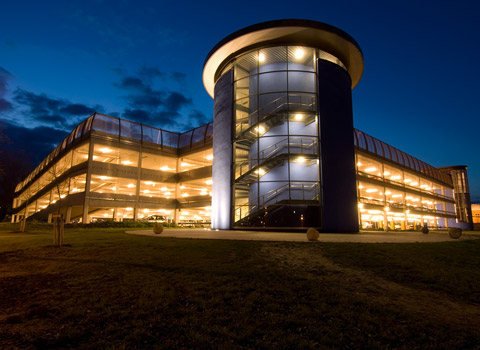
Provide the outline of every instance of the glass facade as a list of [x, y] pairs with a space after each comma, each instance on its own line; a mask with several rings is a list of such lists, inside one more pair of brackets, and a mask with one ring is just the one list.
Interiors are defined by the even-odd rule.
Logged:
[[[211, 213], [212, 175], [212, 134], [211, 123], [182, 134], [178, 134], [141, 125], [130, 130], [125, 138], [120, 137], [120, 126], [129, 124], [116, 118], [96, 114], [79, 125], [17, 188], [14, 206], [17, 217], [57, 212], [59, 205], [70, 220], [147, 220], [153, 215], [164, 216], [168, 221], [187, 226], [209, 225]], [[238, 62], [249, 62], [253, 65], [247, 75], [245, 65], [237, 66], [234, 60], [235, 75], [241, 77], [235, 81], [235, 102], [234, 206], [236, 226], [278, 227], [311, 226], [310, 210], [321, 205], [320, 194], [318, 128], [313, 84], [310, 91], [291, 90], [290, 71], [315, 74], [315, 67], [305, 62], [301, 65], [293, 64], [292, 52], [299, 47], [277, 47], [272, 49], [250, 52], [238, 58]], [[466, 221], [471, 214], [462, 203], [469, 201], [468, 184], [465, 167], [435, 168], [360, 131], [355, 130], [357, 189], [360, 228], [365, 229], [412, 229], [427, 224], [431, 227], [447, 227], [454, 222]], [[261, 90], [259, 86], [264, 74], [278, 73], [286, 75], [286, 91]], [[318, 52], [302, 47], [309, 62]], [[258, 60], [260, 53], [264, 55], [264, 63], [272, 67], [263, 67]], [[288, 57], [286, 62], [280, 62], [279, 55]], [[248, 89], [244, 89], [246, 77], [249, 81]], [[286, 71], [270, 71], [284, 67]], [[268, 55], [273, 55], [272, 61], [267, 60]], [[282, 215], [276, 216], [276, 209]]]
[[151, 220], [152, 216], [164, 217], [166, 221], [188, 226], [205, 225], [210, 223], [210, 209], [212, 185], [211, 168], [213, 158], [212, 149], [212, 122], [181, 134], [171, 132], [96, 113], [82, 123], [23, 181], [16, 188], [17, 195], [13, 203], [16, 211], [15, 221], [24, 216], [28, 217], [36, 214], [36, 219], [46, 219], [48, 214], [61, 212], [68, 221], [88, 222], [102, 220]]
[[318, 129], [316, 86], [316, 59], [320, 52], [313, 48], [297, 46], [278, 46], [251, 51], [236, 58], [232, 63], [234, 74], [234, 190], [234, 226], [263, 227], [287, 227], [320, 226], [318, 221], [319, 217], [312, 208], [320, 206], [320, 191]]

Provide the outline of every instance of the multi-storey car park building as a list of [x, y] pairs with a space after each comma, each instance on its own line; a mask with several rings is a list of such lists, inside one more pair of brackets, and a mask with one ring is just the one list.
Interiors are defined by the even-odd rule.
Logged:
[[248, 228], [295, 229], [313, 227], [332, 232], [351, 232], [371, 228], [407, 229], [427, 224], [431, 227], [472, 227], [472, 216], [466, 166], [436, 168], [354, 128], [353, 123], [351, 90], [357, 85], [363, 72], [363, 57], [359, 46], [353, 38], [339, 29], [319, 22], [300, 20], [280, 20], [253, 25], [232, 34], [219, 42], [209, 54], [204, 67], [204, 85], [214, 100], [214, 122], [179, 134], [96, 113], [79, 125], [16, 189], [13, 222], [27, 215], [42, 219], [53, 213], [62, 213], [67, 221], [75, 220], [87, 223], [100, 218], [141, 220], [153, 214], [161, 215], [178, 224], [211, 224], [214, 229]]

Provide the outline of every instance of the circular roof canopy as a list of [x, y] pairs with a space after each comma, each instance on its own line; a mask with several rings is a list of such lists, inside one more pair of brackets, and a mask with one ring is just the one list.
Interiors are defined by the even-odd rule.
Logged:
[[350, 35], [339, 29], [327, 24], [309, 20], [287, 19], [260, 23], [245, 28], [233, 33], [222, 40], [210, 51], [204, 63], [203, 78], [204, 86], [212, 98], [214, 94], [214, 87], [217, 76], [228, 62], [234, 57], [242, 53], [259, 47], [281, 45], [300, 45], [318, 48], [331, 54], [340, 59], [347, 69], [352, 81], [352, 89], [357, 85], [361, 78], [363, 71], [363, 56], [359, 45]]

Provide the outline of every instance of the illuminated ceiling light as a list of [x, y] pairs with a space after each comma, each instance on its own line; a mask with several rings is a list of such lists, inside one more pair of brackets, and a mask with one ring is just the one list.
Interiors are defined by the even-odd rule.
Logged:
[[136, 186], [135, 185], [131, 183], [127, 185], [128, 188], [132, 188]]
[[386, 191], [385, 194], [387, 195], [391, 195], [391, 192], [390, 191]]
[[115, 186], [111, 188], [112, 191], [116, 191], [116, 187]]
[[363, 185], [359, 185], [358, 188], [361, 189], [363, 188]]
[[393, 197], [391, 198], [397, 198], [402, 197], [402, 194], [396, 194], [391, 196]]
[[164, 165], [166, 166], [162, 166], [160, 169], [160, 170], [165, 171], [166, 171], [170, 170], [168, 166]]
[[110, 178], [107, 176], [101, 176], [99, 177], [101, 180], [105, 180]]
[[86, 159], [88, 159], [90, 157], [87, 155], [82, 156]]
[[128, 160], [126, 160], [121, 162], [121, 163], [125, 165], [129, 165], [134, 163]]
[[67, 196], [63, 194], [59, 196], [61, 197], [59, 198], [63, 198], [62, 199], [66, 197]]
[[304, 50], [300, 49], [297, 49], [295, 52], [295, 56], [297, 59], [301, 59], [304, 55]]
[[366, 167], [365, 172], [373, 172], [377, 170], [377, 168], [375, 167], [369, 167], [371, 168], [367, 168]]
[[149, 211], [149, 209], [144, 209], [143, 211], [144, 213], [148, 213]]
[[180, 188], [181, 189], [185, 189], [185, 186], [181, 185]]
[[181, 212], [185, 215], [189, 215], [189, 212], [187, 211], [183, 211]]
[[192, 165], [186, 162], [181, 162], [181, 166], [184, 167], [190, 166]]
[[413, 180], [409, 179], [405, 179], [404, 181], [405, 183], [409, 183]]
[[301, 114], [296, 114], [295, 116], [295, 120], [302, 120], [303, 119], [303, 115]]
[[412, 202], [417, 202], [420, 200], [418, 198], [414, 198], [413, 200], [412, 198]]
[[257, 131], [259, 134], [263, 134], [265, 132], [265, 128], [262, 126], [260, 125], [253, 130]]
[[367, 189], [366, 192], [369, 193], [377, 192], [377, 189], [373, 188], [369, 189]]
[[357, 166], [362, 166], [362, 163], [361, 162], [357, 162]]
[[207, 180], [204, 182], [208, 185], [210, 185], [214, 182], [211, 180]]
[[149, 190], [145, 190], [142, 192], [146, 193], [150, 193], [150, 191]]
[[102, 215], [105, 217], [107, 217], [109, 215], [106, 213]]
[[112, 152], [112, 149], [108, 148], [102, 148], [101, 147], [100, 152], [104, 153], [108, 153]]
[[190, 195], [188, 193], [184, 193], [183, 192], [182, 197], [187, 197]]
[[302, 157], [298, 157], [297, 160], [297, 162], [304, 163], [305, 162], [305, 158], [301, 156]]
[[401, 176], [397, 175], [393, 176], [392, 175], [390, 179], [392, 180], [396, 180], [401, 179]]
[[255, 172], [255, 173], [261, 175], [259, 176], [263, 176], [265, 173], [265, 171], [264, 170], [260, 168], [261, 169], [257, 169]]
[[202, 191], [201, 190], [200, 195], [207, 195], [208, 194], [207, 191]]
[[207, 155], [206, 158], [208, 160], [213, 160], [213, 155]]
[[167, 187], [162, 187], [160, 190], [164, 192], [168, 190]]
[[126, 211], [133, 211], [133, 208], [129, 207], [128, 208], [127, 206]]
[[150, 181], [146, 181], [145, 184], [148, 185], [154, 185], [154, 183]]
[[165, 192], [164, 195], [169, 196], [172, 194], [169, 192]]
[[260, 53], [258, 57], [259, 62], [263, 62], [265, 59], [265, 55], [262, 53]]
[[386, 171], [384, 172], [384, 176], [389, 176], [390, 174], [390, 172]]
[[406, 199], [409, 200], [413, 199], [413, 197], [411, 196], [407, 196]]
[[358, 203], [358, 207], [361, 208], [365, 207], [364, 206], [364, 204], [362, 203]]
[[78, 188], [74, 188], [73, 187], [72, 192], [77, 192], [80, 190]]
[[418, 184], [418, 182], [413, 182], [409, 184], [412, 186], [417, 186]]

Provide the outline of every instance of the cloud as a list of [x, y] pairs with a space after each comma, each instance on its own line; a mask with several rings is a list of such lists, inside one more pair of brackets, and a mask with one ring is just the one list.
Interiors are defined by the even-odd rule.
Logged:
[[27, 117], [28, 121], [42, 124], [68, 130], [76, 126], [82, 120], [96, 111], [103, 112], [103, 108], [99, 105], [89, 106], [77, 103], [73, 103], [65, 99], [59, 99], [50, 97], [44, 94], [37, 94], [20, 88], [16, 88], [13, 99], [17, 103], [22, 114]]
[[9, 111], [13, 110], [13, 106], [11, 102], [10, 102], [6, 99], [4, 97], [7, 91], [8, 81], [10, 79], [14, 76], [13, 75], [5, 69], [1, 67], [0, 68], [0, 113]]
[[168, 110], [173, 111], [177, 111], [181, 109], [183, 107], [192, 103], [192, 99], [190, 98], [186, 98], [185, 96], [178, 92], [171, 92], [165, 101], [165, 106]]
[[20, 150], [25, 152], [32, 160], [34, 164], [39, 164], [68, 134], [68, 132], [55, 128], [43, 126], [37, 127], [32, 129], [12, 123], [8, 121], [0, 119], [0, 124], [3, 130], [2, 132], [5, 138], [1, 140], [0, 147], [5, 150]]
[[14, 76], [4, 68], [0, 66], [0, 96], [4, 96], [7, 90], [8, 80]]
[[0, 98], [0, 113], [9, 111], [13, 110], [13, 106], [10, 102], [5, 99], [1, 97]]
[[193, 109], [188, 115], [191, 125], [202, 125], [207, 123], [211, 120], [200, 111], [196, 109]]
[[146, 124], [155, 125], [162, 128], [173, 127], [177, 129], [186, 127], [191, 129], [190, 121], [196, 122], [207, 118], [200, 117], [194, 113], [191, 119], [188, 113], [183, 113], [186, 108], [193, 106], [193, 100], [179, 91], [171, 91], [172, 81], [177, 83], [185, 81], [186, 75], [180, 72], [166, 73], [161, 71], [157, 68], [143, 65], [135, 74], [129, 75], [121, 68], [115, 68], [114, 71], [120, 75], [120, 81], [113, 85], [126, 92], [124, 98], [129, 106], [123, 110], [122, 118]]

